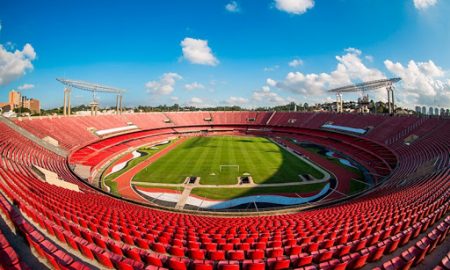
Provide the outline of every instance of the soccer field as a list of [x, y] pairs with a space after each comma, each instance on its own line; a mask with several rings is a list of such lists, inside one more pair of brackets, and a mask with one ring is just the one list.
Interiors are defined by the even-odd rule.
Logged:
[[[276, 183], [295, 182], [299, 181], [298, 174], [310, 174], [317, 178], [322, 178], [323, 174], [300, 159], [269, 140], [265, 138], [234, 136], [215, 136], [211, 137], [192, 137], [141, 171], [134, 177], [133, 181], [159, 183], [183, 183], [186, 177], [193, 176], [200, 177], [200, 183], [211, 185], [219, 184], [224, 185], [237, 184], [237, 177], [247, 173], [252, 176], [255, 183]], [[223, 165], [239, 165], [239, 171], [237, 166], [220, 166]]]
[[[140, 182], [165, 183], [183, 183], [186, 177], [193, 176], [201, 177], [200, 184], [237, 184], [237, 177], [247, 173], [251, 175], [255, 183], [276, 183], [299, 182], [299, 174], [309, 174], [317, 178], [322, 178], [323, 174], [294, 155], [267, 139], [258, 137], [228, 136], [215, 136], [211, 137], [192, 137], [135, 175], [133, 181]], [[237, 166], [220, 167], [220, 165], [239, 165], [239, 172]]]

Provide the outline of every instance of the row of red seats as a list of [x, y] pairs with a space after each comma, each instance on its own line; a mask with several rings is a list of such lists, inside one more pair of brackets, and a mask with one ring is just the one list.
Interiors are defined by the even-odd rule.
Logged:
[[447, 217], [444, 221], [440, 223], [437, 227], [430, 232], [408, 248], [399, 255], [384, 263], [381, 267], [375, 268], [376, 270], [380, 270], [382, 269], [387, 270], [404, 269], [408, 269], [413, 266], [417, 266], [419, 264], [424, 260], [426, 255], [434, 251], [438, 245], [442, 244], [445, 240], [449, 233], [450, 225], [450, 217]]
[[[13, 223], [16, 233], [25, 238], [28, 245], [34, 249], [37, 254], [41, 257], [41, 260], [45, 260], [50, 267], [57, 269], [66, 270], [74, 269], [87, 270], [91, 268], [80, 260], [76, 259], [64, 250], [45, 237], [42, 233], [37, 230], [24, 218], [20, 212], [16, 210], [14, 206], [10, 204], [4, 196], [0, 194], [0, 213], [8, 218], [9, 221]], [[0, 269], [22, 270], [31, 269], [27, 264], [20, 260], [17, 254], [7, 242], [1, 241], [6, 239], [2, 238], [0, 233], [0, 241], [2, 245], [2, 249], [0, 251]]]

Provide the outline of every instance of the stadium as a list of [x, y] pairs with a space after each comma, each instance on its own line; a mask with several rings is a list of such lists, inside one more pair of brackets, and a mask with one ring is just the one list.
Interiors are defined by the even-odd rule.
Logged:
[[450, 269], [450, 68], [448, 28], [450, 3], [439, 0], [378, 1], [360, 0], [332, 1], [311, 0], [123, 1], [4, 1], [0, 5], [0, 270], [29, 269], [87, 270], [92, 269], [144, 270], [312, 270], [316, 269], [437, 270]]
[[[284, 269], [293, 268], [316, 269], [354, 269], [381, 266], [385, 269], [402, 269], [419, 264], [437, 249], [448, 244], [449, 216], [449, 145], [450, 121], [445, 118], [324, 113], [245, 112], [182, 112], [127, 114], [104, 116], [85, 116], [2, 119], [1, 214], [26, 241], [38, 257], [46, 258], [51, 267], [62, 269], [112, 268], [123, 269], [191, 269]], [[318, 194], [326, 184], [330, 190], [316, 199], [286, 207], [269, 201], [244, 203], [244, 207], [227, 207], [229, 211], [201, 208], [184, 197], [184, 205], [170, 200], [174, 190], [172, 183], [180, 183], [200, 201], [212, 193], [222, 198], [247, 197], [251, 194], [267, 194], [308, 199], [307, 194]], [[262, 170], [277, 161], [261, 159], [259, 151], [267, 151], [286, 156], [278, 166], [291, 168], [295, 153], [321, 168], [335, 180], [331, 185], [330, 178], [313, 171], [305, 174], [306, 166], [301, 166], [292, 173], [302, 172], [312, 179], [293, 179], [283, 184], [311, 182], [318, 183], [317, 178], [327, 178], [325, 185], [303, 189], [303, 185], [263, 187], [238, 182], [236, 175], [243, 176], [244, 171], [255, 177], [251, 183], [283, 183], [289, 173], [270, 178], [272, 171], [259, 175], [256, 170]], [[210, 168], [198, 170], [192, 163], [183, 164], [184, 159], [192, 161], [189, 151], [199, 158], [212, 148], [217, 151], [218, 144], [225, 144], [225, 148], [256, 147], [251, 156], [233, 159], [241, 169], [229, 168], [219, 180], [208, 175]], [[117, 179], [115, 193], [98, 181], [98, 174], [134, 157], [131, 153], [146, 146], [148, 157], [135, 164], [153, 170], [168, 166], [163, 171], [150, 174], [141, 169], [135, 173], [144, 172], [142, 179], [157, 177], [150, 185], [131, 184], [134, 174], [127, 170]], [[367, 177], [357, 180], [346, 166], [314, 151], [307, 152], [311, 145], [322, 146], [359, 166]], [[1, 256], [10, 267], [18, 267], [22, 263], [3, 239], [3, 250], [9, 257]], [[239, 153], [222, 153], [228, 156], [207, 166], [222, 165]], [[342, 131], [342, 127], [365, 130], [362, 135]], [[39, 139], [50, 137], [61, 143], [60, 148]], [[185, 169], [173, 172], [170, 166], [174, 162]], [[219, 191], [207, 191], [211, 184], [219, 184]], [[134, 130], [125, 132], [122, 128], [131, 126]], [[167, 199], [152, 197], [153, 192]], [[251, 165], [263, 161], [263, 167]], [[185, 173], [189, 182], [183, 185]], [[194, 175], [197, 183], [189, 183]], [[213, 168], [218, 175], [221, 168]], [[225, 184], [233, 186], [229, 192]], [[246, 159], [258, 161], [249, 164]], [[206, 154], [205, 160], [214, 159]], [[61, 150], [69, 153], [65, 158]]]

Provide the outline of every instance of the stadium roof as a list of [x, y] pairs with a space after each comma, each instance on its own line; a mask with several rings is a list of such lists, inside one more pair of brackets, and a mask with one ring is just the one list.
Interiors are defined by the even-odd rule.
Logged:
[[400, 81], [402, 79], [398, 77], [394, 78], [377, 80], [355, 84], [345, 86], [329, 90], [327, 91], [330, 92], [335, 92], [339, 93], [346, 92], [353, 92], [364, 91], [373, 90], [389, 86]]
[[60, 78], [56, 78], [56, 80], [57, 80], [65, 85], [79, 89], [87, 91], [96, 92], [103, 92], [121, 94], [125, 92], [126, 90], [108, 86], [92, 83], [82, 81], [72, 80]]

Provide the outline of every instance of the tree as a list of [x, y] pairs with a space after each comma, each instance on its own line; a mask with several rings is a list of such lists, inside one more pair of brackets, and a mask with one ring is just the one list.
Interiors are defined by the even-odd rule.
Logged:
[[31, 110], [27, 108], [23, 108], [25, 107], [21, 108], [15, 108], [14, 111], [15, 113], [20, 114], [27, 114], [25, 113], [31, 114]]

